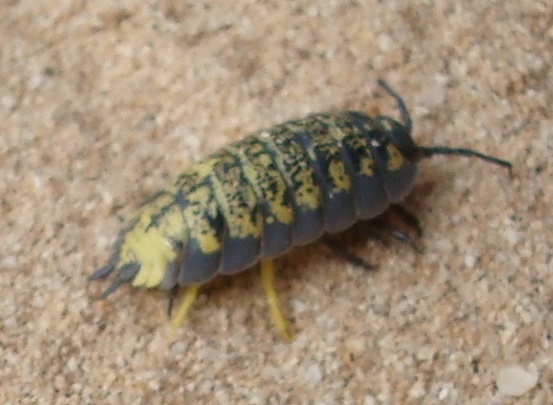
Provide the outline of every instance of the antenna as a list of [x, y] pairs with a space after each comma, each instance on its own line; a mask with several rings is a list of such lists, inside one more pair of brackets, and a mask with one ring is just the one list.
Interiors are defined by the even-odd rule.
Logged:
[[422, 158], [428, 158], [434, 155], [453, 155], [469, 157], [474, 157], [486, 161], [490, 163], [508, 168], [510, 176], [513, 177], [512, 169], [512, 165], [510, 162], [488, 155], [470, 149], [460, 148], [452, 148], [446, 147], [436, 146], [434, 147], [418, 147]]
[[392, 89], [384, 80], [379, 78], [376, 83], [385, 90], [391, 97], [395, 99], [396, 105], [400, 113], [401, 118], [406, 129], [410, 135], [412, 128], [412, 120], [407, 108], [401, 96]]
[[[433, 147], [418, 147], [420, 154], [420, 158], [428, 158], [434, 155], [454, 155], [468, 157], [474, 157], [486, 161], [490, 163], [508, 168], [510, 176], [513, 177], [512, 168], [512, 164], [507, 161], [469, 149], [461, 148], [453, 148], [437, 146]], [[409, 134], [411, 133], [412, 127], [412, 120], [404, 102], [401, 96], [392, 89], [384, 79], [377, 79], [377, 83], [386, 93], [395, 99], [396, 105], [400, 113], [403, 123]]]

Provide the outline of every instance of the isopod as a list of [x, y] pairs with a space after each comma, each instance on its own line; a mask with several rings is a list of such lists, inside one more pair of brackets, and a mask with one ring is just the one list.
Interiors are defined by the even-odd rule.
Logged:
[[477, 158], [512, 170], [512, 163], [469, 149], [435, 146], [429, 147], [417, 146], [411, 137], [412, 120], [403, 100], [384, 80], [378, 80], [379, 86], [394, 99], [402, 122], [383, 115], [372, 116], [356, 111], [311, 114], [302, 119], [288, 121], [254, 133], [242, 140], [224, 147], [182, 173], [169, 187], [155, 195], [143, 206], [140, 214], [118, 240], [114, 254], [108, 264], [91, 275], [90, 280], [101, 279], [115, 272], [114, 281], [100, 296], [105, 298], [126, 282], [136, 287], [172, 289], [188, 285], [188, 291], [173, 321], [177, 325], [184, 319], [198, 292], [198, 288], [216, 275], [228, 275], [244, 271], [260, 261], [262, 280], [274, 325], [285, 340], [289, 337], [288, 328], [279, 307], [273, 283], [273, 259], [297, 247], [316, 241], [325, 233], [337, 233], [350, 227], [357, 221], [377, 217], [392, 204], [399, 203], [413, 187], [418, 161], [436, 155], [458, 155]]

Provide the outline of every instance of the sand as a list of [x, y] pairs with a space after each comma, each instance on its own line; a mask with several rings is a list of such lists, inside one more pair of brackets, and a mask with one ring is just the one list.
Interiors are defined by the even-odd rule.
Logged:
[[[553, 404], [552, 296], [553, 190], [551, 158], [553, 151], [553, 6], [547, 1], [526, 0], [506, 2], [452, 1], [288, 2], [236, 0], [231, 2], [3, 0], [0, 4], [0, 353], [0, 403], [7, 404], [447, 404]], [[375, 85], [381, 76], [404, 96], [415, 121], [414, 137], [418, 143], [471, 147], [514, 162], [513, 180], [504, 169], [470, 159], [437, 157], [421, 163], [417, 183], [405, 204], [423, 223], [422, 255], [395, 241], [387, 248], [374, 239], [358, 240], [350, 249], [379, 269], [370, 273], [349, 264], [320, 244], [297, 250], [277, 261], [277, 289], [295, 338], [284, 344], [271, 327], [258, 274], [253, 270], [203, 290], [186, 323], [170, 338], [165, 293], [123, 287], [103, 303], [94, 299], [108, 283], [88, 283], [86, 277], [108, 260], [118, 233], [134, 217], [141, 202], [198, 159], [255, 130], [316, 111], [351, 109], [397, 114], [392, 103]]]

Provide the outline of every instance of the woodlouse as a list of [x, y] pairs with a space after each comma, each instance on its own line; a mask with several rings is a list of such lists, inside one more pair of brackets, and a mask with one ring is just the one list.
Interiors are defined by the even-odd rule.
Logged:
[[123, 284], [131, 282], [133, 286], [174, 290], [180, 286], [190, 286], [174, 321], [176, 325], [182, 321], [197, 295], [199, 286], [216, 275], [228, 275], [242, 271], [261, 261], [262, 280], [274, 325], [285, 339], [289, 337], [287, 327], [278, 305], [273, 283], [273, 259], [294, 247], [311, 243], [326, 233], [342, 232], [359, 220], [375, 218], [393, 204], [400, 202], [413, 186], [418, 161], [438, 154], [474, 157], [511, 169], [511, 163], [469, 149], [442, 147], [419, 147], [411, 138], [412, 123], [410, 115], [401, 97], [382, 80], [377, 83], [395, 100], [402, 122], [386, 116], [372, 116], [356, 111], [312, 114], [302, 119], [289, 121], [255, 133], [244, 139], [221, 149], [183, 173], [169, 187], [153, 196], [142, 208], [141, 214], [120, 237], [114, 254], [108, 264], [90, 276], [90, 280], [102, 279], [115, 271], [114, 281], [100, 296], [105, 298]]

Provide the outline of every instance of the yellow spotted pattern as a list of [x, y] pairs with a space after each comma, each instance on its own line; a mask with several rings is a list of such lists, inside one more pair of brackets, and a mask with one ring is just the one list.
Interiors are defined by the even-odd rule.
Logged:
[[403, 167], [405, 163], [405, 159], [397, 148], [393, 144], [388, 144], [386, 148], [388, 166], [388, 170], [392, 171], [396, 171]]
[[[222, 252], [225, 237], [240, 240], [252, 239], [262, 241], [264, 225], [279, 223], [286, 226], [293, 224], [295, 209], [314, 213], [323, 211], [323, 189], [329, 193], [352, 192], [351, 171], [369, 178], [375, 175], [375, 160], [362, 133], [375, 128], [369, 116], [361, 125], [354, 125], [347, 113], [315, 114], [300, 120], [290, 121], [256, 133], [217, 152], [180, 175], [170, 187], [143, 206], [142, 212], [133, 225], [122, 237], [113, 265], [116, 270], [132, 264], [138, 264], [138, 270], [132, 281], [133, 286], [155, 287], [161, 284], [168, 268], [176, 261], [183, 247], [188, 243], [198, 247], [203, 255], [218, 254]], [[397, 148], [390, 144], [386, 147], [388, 171], [400, 170], [406, 161]], [[350, 157], [344, 162], [344, 152]], [[321, 178], [326, 182], [320, 185]]]
[[132, 282], [133, 286], [155, 287], [159, 285], [163, 279], [168, 264], [176, 259], [177, 253], [171, 240], [182, 240], [185, 229], [182, 212], [173, 203], [173, 194], [168, 192], [160, 195], [145, 205], [134, 225], [126, 234], [119, 247], [119, 268], [127, 263], [140, 263], [140, 270]]

